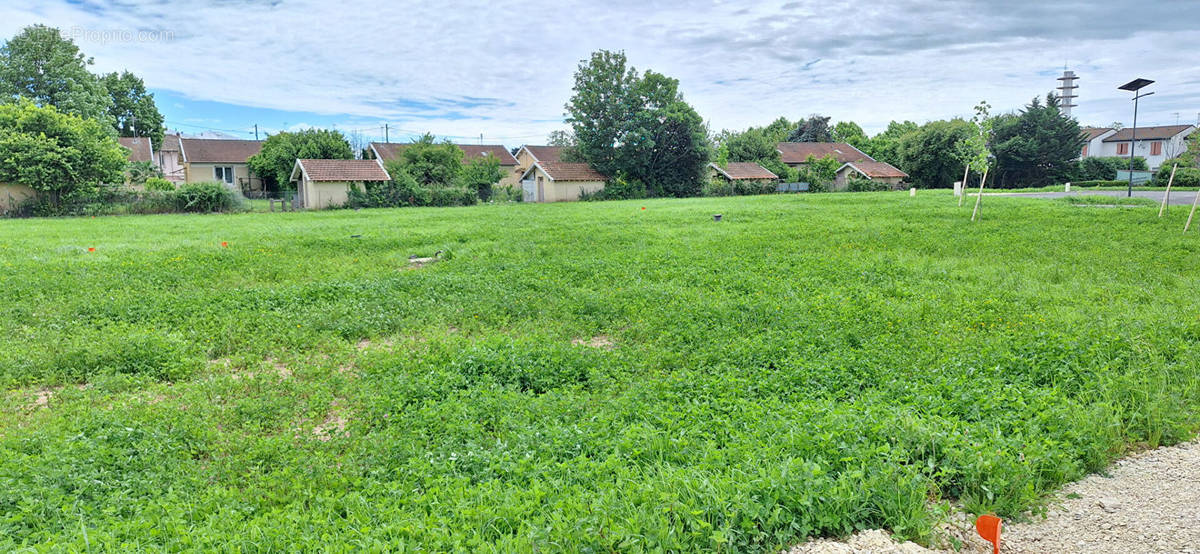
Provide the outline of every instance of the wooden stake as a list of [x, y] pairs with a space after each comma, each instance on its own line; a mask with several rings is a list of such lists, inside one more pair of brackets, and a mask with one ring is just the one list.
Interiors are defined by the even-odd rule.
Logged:
[[1200, 204], [1200, 189], [1198, 189], [1187, 221], [1185, 225], [1184, 232], [1185, 233], [1188, 231], [1197, 207], [1197, 204]]
[[979, 190], [977, 196], [976, 202], [973, 211], [971, 220], [973, 223], [976, 219], [976, 216], [979, 210], [983, 191], [988, 172], [988, 168], [986, 168], [981, 179]]
[[961, 182], [960, 192], [958, 204], [959, 207], [962, 207], [963, 203], [963, 199], [965, 196], [965, 191], [967, 184], [967, 180], [969, 172], [970, 167], [971, 166], [967, 165], [964, 170], [964, 176]]
[[1164, 196], [1160, 209], [1159, 215], [1160, 219], [1163, 215], [1168, 203], [1170, 191], [1173, 181], [1178, 166], [1176, 163], [1173, 167]]

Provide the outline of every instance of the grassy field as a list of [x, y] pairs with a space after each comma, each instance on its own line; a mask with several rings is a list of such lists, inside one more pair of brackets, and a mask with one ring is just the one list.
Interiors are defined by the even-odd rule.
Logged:
[[[1035, 199], [986, 198], [979, 224], [946, 192], [923, 192], [913, 199], [906, 192], [330, 212], [0, 221], [0, 382], [0, 550], [453, 551], [775, 551], [808, 537], [882, 526], [922, 541], [951, 503], [1010, 516], [1038, 506], [1043, 494], [1135, 448], [1177, 442], [1195, 433], [1200, 417], [1200, 234], [1180, 235], [1185, 209], [1159, 220], [1152, 209], [1100, 210]], [[445, 250], [444, 260], [414, 269], [407, 258]]]

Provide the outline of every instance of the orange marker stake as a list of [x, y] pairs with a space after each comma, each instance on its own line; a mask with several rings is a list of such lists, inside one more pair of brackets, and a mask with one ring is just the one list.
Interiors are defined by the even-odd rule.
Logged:
[[996, 516], [992, 515], [981, 515], [976, 522], [976, 528], [979, 535], [985, 540], [993, 544], [993, 554], [999, 554], [1000, 546], [1000, 532], [1002, 520]]
[[88, 250], [88, 252], [95, 252], [95, 247], [89, 247]]
[[640, 208], [643, 210], [647, 209], [643, 206], [643, 207]]
[[228, 247], [228, 243], [226, 241], [222, 241], [221, 244], [221, 246], [226, 248]]

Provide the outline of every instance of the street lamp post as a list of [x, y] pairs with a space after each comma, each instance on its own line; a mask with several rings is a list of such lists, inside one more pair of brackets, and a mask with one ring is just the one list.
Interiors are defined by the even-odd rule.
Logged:
[[1142, 97], [1154, 94], [1154, 91], [1143, 94], [1138, 93], [1139, 90], [1153, 83], [1153, 80], [1138, 78], [1119, 87], [1120, 90], [1126, 90], [1134, 92], [1134, 111], [1129, 153], [1129, 166], [1128, 197], [1132, 197], [1134, 154], [1136, 142], [1136, 128], [1137, 122], [1138, 100]]

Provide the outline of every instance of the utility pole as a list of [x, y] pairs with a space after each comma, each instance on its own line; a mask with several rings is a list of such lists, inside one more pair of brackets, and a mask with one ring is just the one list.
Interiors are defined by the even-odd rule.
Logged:
[[484, 136], [482, 132], [480, 135], [480, 145], [483, 145], [483, 140]]
[[258, 124], [254, 124], [254, 128], [255, 138], [256, 141], [259, 140]]
[[385, 139], [385, 143], [390, 143], [389, 132], [389, 124], [385, 123], [384, 128]]

